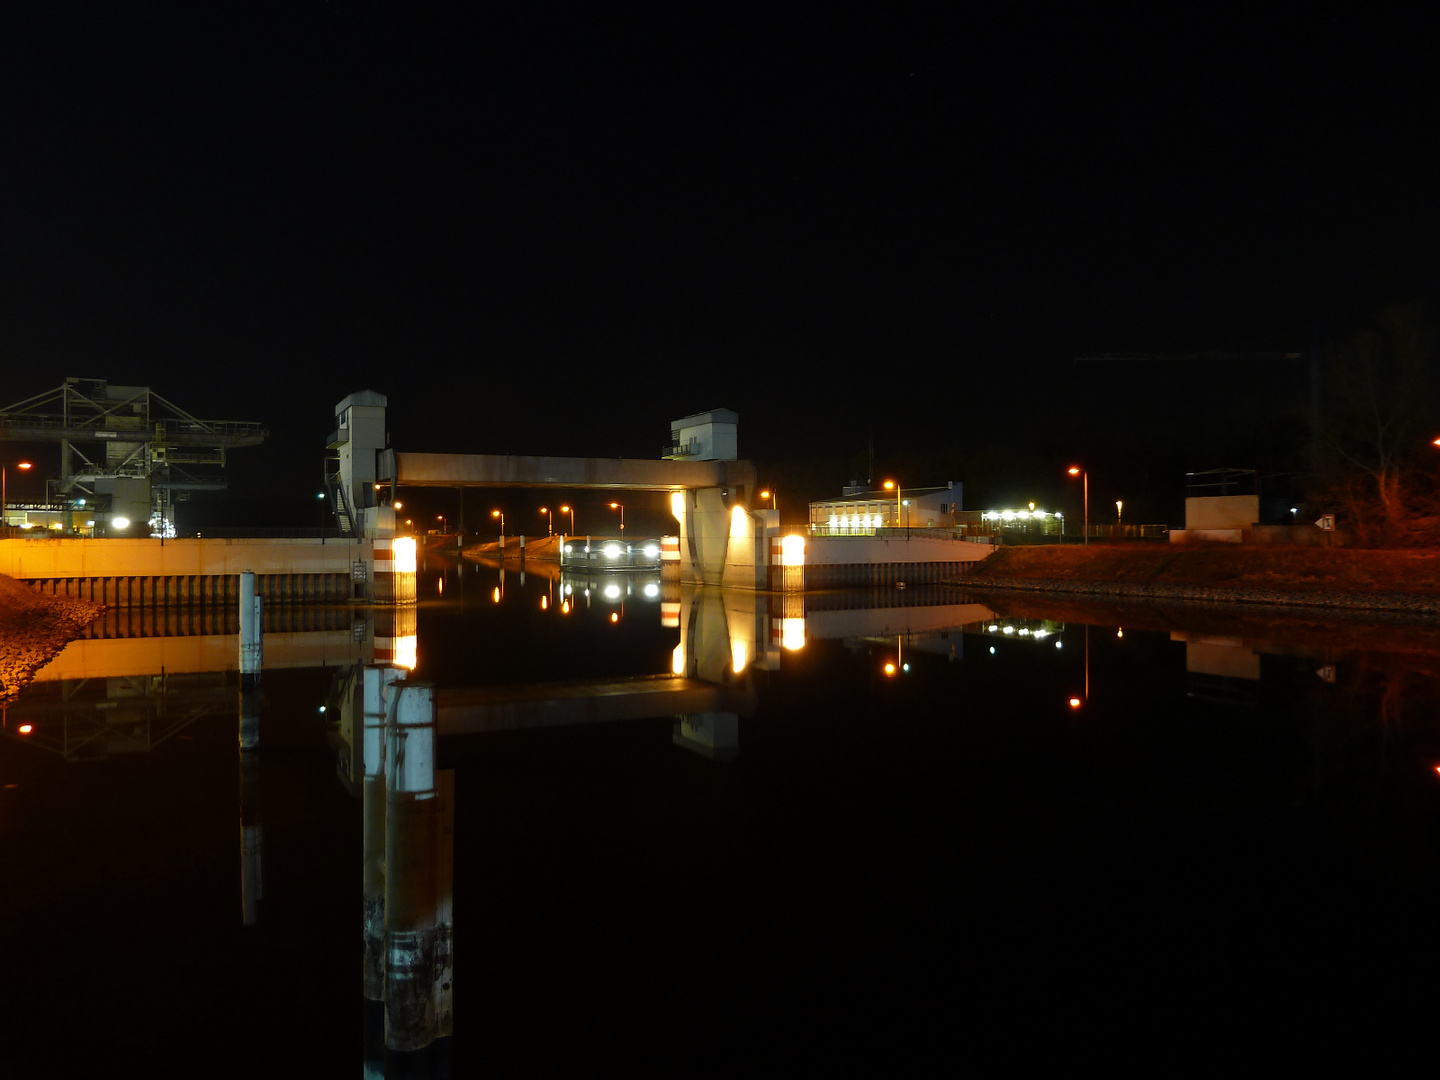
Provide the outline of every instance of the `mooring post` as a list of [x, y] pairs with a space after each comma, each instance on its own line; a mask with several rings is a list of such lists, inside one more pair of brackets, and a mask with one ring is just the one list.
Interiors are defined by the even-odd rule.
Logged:
[[239, 662], [242, 688], [257, 685], [261, 676], [263, 652], [263, 597], [258, 593], [256, 574], [251, 571], [244, 571], [240, 576], [240, 597], [239, 601], [240, 645]]
[[386, 901], [386, 1046], [393, 1050], [420, 1050], [450, 1031], [451, 968], [451, 931], [448, 918], [449, 890], [445, 883], [443, 807], [448, 801], [437, 787], [434, 684], [398, 682], [393, 722], [386, 727], [387, 834], [385, 895]]

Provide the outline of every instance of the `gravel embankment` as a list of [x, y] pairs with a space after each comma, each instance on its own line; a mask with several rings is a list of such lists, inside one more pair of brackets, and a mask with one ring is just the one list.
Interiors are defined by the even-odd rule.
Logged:
[[46, 596], [7, 576], [0, 574], [0, 701], [9, 701], [31, 680], [36, 672], [52, 659], [92, 621], [105, 610], [103, 605], [78, 598]]

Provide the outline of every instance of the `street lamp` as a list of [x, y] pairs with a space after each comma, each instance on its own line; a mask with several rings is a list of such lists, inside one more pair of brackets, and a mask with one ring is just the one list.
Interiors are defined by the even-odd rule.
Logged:
[[[0, 527], [6, 524], [5, 514], [8, 507], [8, 490], [6, 484], [6, 466], [0, 463]], [[15, 462], [15, 468], [25, 471], [33, 469], [33, 463], [26, 461]]]
[[553, 536], [553, 512], [547, 507], [540, 507], [539, 512], [548, 514], [548, 529], [547, 536]]
[[445, 530], [445, 515], [439, 514], [437, 517], [441, 524], [441, 533], [444, 534]]
[[568, 505], [562, 505], [560, 508], [561, 513], [569, 513], [571, 517], [571, 527], [570, 536], [576, 535], [575, 517], [574, 508]]
[[1122, 524], [1123, 500], [1116, 500], [1117, 518], [1117, 524]]
[[758, 497], [761, 499], [769, 499], [772, 503], [772, 509], [778, 513], [778, 493], [767, 489], [760, 491]]
[[901, 520], [901, 488], [892, 480], [887, 480], [882, 484], [886, 491], [894, 490], [896, 495], [896, 509], [895, 526], [900, 528]]
[[492, 510], [492, 517], [499, 519], [500, 525], [500, 543], [502, 547], [505, 533], [504, 513], [498, 508]]
[[1083, 543], [1088, 545], [1088, 471], [1079, 466], [1072, 466], [1067, 471], [1070, 476], [1082, 476], [1083, 496], [1083, 522], [1084, 534]]
[[613, 509], [619, 509], [620, 513], [620, 527], [623, 538], [624, 522], [624, 505], [617, 502], [612, 502], [608, 505]]

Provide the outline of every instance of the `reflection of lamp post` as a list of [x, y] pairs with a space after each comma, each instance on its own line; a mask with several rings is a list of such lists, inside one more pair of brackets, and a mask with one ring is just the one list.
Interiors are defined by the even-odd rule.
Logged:
[[1083, 496], [1083, 520], [1084, 535], [1083, 542], [1088, 545], [1088, 471], [1079, 466], [1072, 466], [1067, 470], [1070, 476], [1082, 476]]
[[623, 538], [624, 522], [624, 505], [617, 502], [612, 502], [608, 505], [613, 509], [619, 509], [620, 513], [620, 527]]
[[[0, 463], [0, 526], [4, 526], [6, 522], [5, 514], [8, 507], [8, 492], [6, 478], [6, 466]], [[27, 461], [15, 462], [15, 467], [23, 471], [31, 469], [34, 465]]]
[[568, 505], [562, 505], [559, 510], [563, 513], [569, 513], [571, 517], [571, 530], [570, 535], [574, 536], [576, 532], [574, 508]]
[[547, 507], [540, 507], [539, 512], [548, 514], [548, 531], [546, 535], [553, 536], [553, 512]]

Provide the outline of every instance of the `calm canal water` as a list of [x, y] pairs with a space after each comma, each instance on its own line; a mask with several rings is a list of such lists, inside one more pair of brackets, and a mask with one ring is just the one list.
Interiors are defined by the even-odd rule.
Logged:
[[[754, 1071], [759, 1061], [848, 1066], [871, 1055], [894, 1071], [1002, 1047], [1018, 1065], [1063, 1029], [1086, 1032], [1066, 1052], [1122, 1057], [1139, 1032], [1183, 1038], [1192, 1063], [1258, 1032], [1276, 1036], [1280, 1014], [1315, 1017], [1431, 977], [1440, 803], [1440, 628], [1204, 609], [1109, 607], [935, 589], [762, 598], [696, 594], [643, 577], [558, 581], [430, 557], [420, 573], [413, 676], [447, 689], [686, 674], [722, 687], [712, 713], [516, 729], [442, 739], [439, 765], [454, 770], [454, 1036], [428, 1056], [389, 1055], [392, 1075], [532, 1073], [564, 1061], [639, 1071]], [[76, 642], [6, 714], [0, 748], [0, 902], [9, 1075], [353, 1075], [385, 1069], [377, 1008], [361, 997], [362, 816], [349, 723], [336, 718], [351, 660], [405, 635], [340, 609], [301, 629], [267, 635], [258, 756], [240, 767], [233, 642], [198, 635]], [[245, 925], [241, 823], [260, 826], [260, 886]]]

